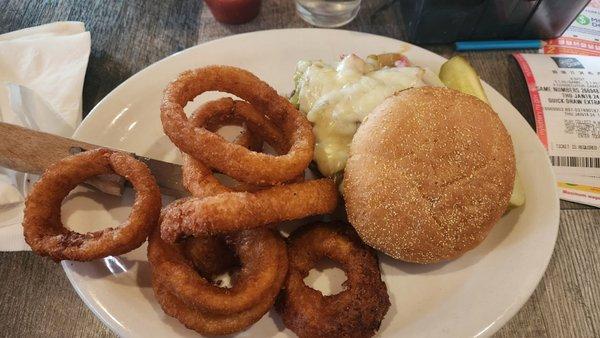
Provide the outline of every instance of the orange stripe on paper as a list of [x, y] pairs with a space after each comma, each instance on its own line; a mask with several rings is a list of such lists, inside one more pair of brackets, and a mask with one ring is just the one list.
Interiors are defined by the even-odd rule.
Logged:
[[532, 104], [536, 126], [536, 132], [542, 143], [546, 149], [548, 149], [547, 134], [547, 128], [546, 128], [541, 99], [538, 92], [533, 73], [531, 69], [526, 61], [520, 53], [515, 53], [513, 55], [521, 68], [524, 75], [529, 92]]

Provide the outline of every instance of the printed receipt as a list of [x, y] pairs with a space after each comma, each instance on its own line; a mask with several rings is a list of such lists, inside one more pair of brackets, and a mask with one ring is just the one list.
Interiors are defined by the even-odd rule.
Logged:
[[547, 150], [557, 178], [560, 197], [562, 199], [600, 207], [600, 57], [592, 56], [574, 55], [522, 54], [513, 54], [524, 73], [533, 107], [537, 133]]

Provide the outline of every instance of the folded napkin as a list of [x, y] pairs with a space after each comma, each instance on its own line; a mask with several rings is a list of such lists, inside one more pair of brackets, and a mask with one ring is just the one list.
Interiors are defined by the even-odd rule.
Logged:
[[[90, 36], [82, 22], [56, 22], [0, 35], [0, 121], [5, 122], [64, 136], [71, 136], [81, 120], [83, 82], [90, 52]], [[0, 167], [0, 251], [30, 250], [28, 245], [24, 242], [21, 225], [23, 210], [23, 202], [27, 185], [25, 175]]]

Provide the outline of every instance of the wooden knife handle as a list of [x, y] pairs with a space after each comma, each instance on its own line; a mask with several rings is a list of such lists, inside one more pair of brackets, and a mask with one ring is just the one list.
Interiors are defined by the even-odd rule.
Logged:
[[[0, 122], [0, 166], [25, 173], [40, 174], [50, 165], [66, 157], [84, 150], [99, 148], [100, 146], [25, 128], [18, 126]], [[91, 179], [85, 182], [102, 191], [114, 195], [121, 195], [124, 184], [124, 179], [116, 175], [103, 175]]]

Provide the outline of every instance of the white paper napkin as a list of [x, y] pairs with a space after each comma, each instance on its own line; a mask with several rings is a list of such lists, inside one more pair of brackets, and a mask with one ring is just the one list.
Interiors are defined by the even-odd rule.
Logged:
[[[71, 136], [76, 127], [81, 122], [82, 96], [83, 84], [91, 47], [90, 35], [82, 22], [56, 22], [0, 35], [0, 121], [5, 122], [64, 136]], [[24, 191], [26, 187], [23, 174], [0, 167], [0, 251], [30, 250], [24, 241], [21, 226], [23, 207]]]

